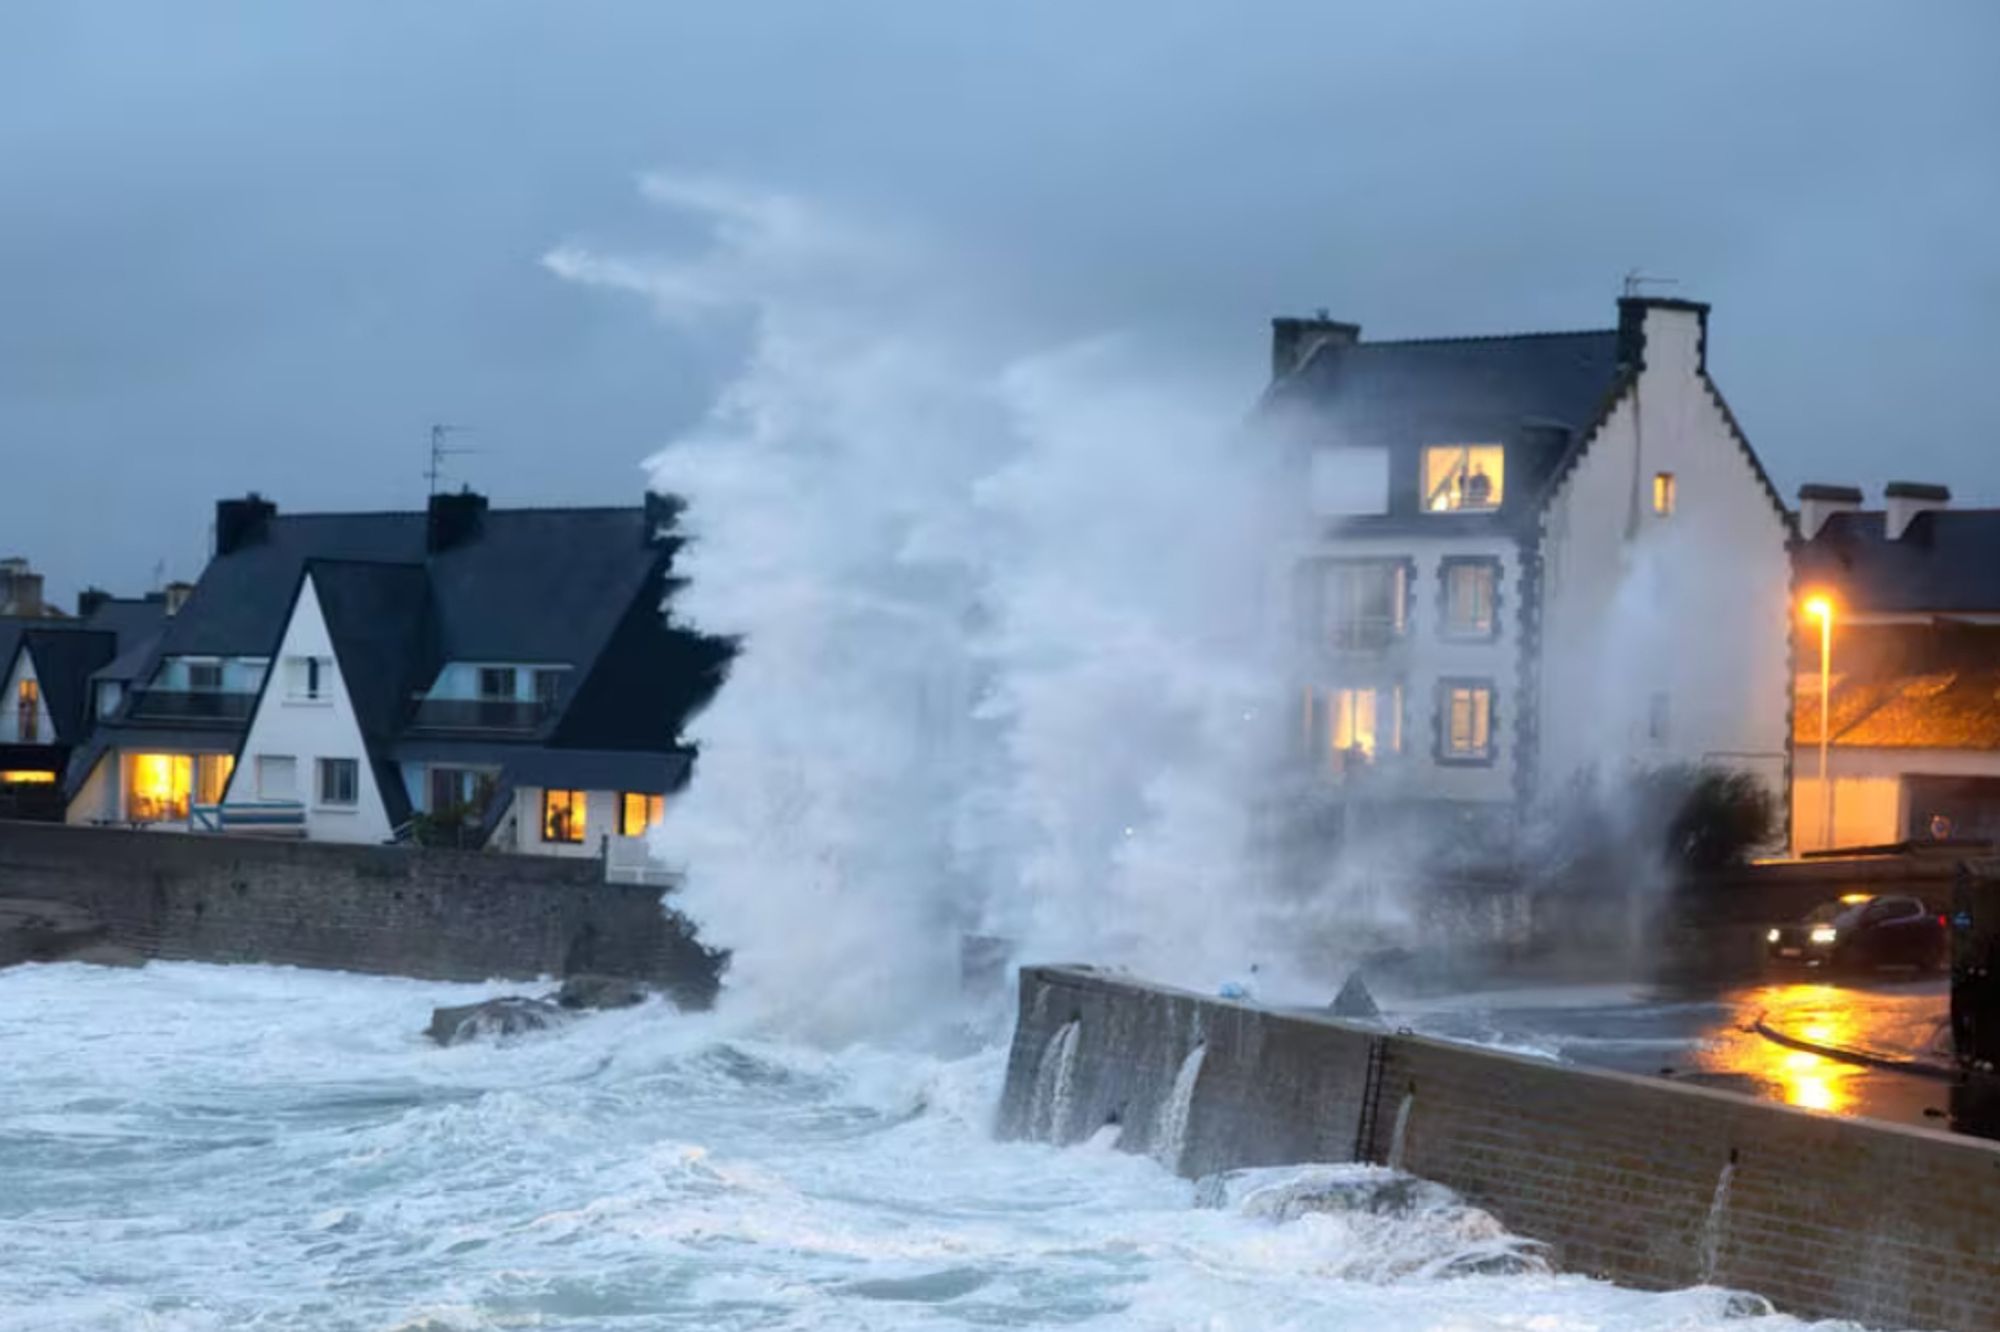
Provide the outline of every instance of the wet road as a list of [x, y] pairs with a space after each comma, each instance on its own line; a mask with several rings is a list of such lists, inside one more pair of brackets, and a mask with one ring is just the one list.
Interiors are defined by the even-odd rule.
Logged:
[[1888, 1056], [1949, 1061], [1948, 984], [1943, 978], [1887, 975], [1864, 978], [1828, 978], [1809, 973], [1769, 976], [1757, 983], [1699, 988], [1588, 985], [1517, 989], [1383, 1004], [1387, 1022], [1423, 1033], [1579, 1064], [1727, 1088], [1819, 1112], [1863, 1116], [1937, 1128], [1948, 1127], [1948, 1082], [1846, 1062], [1776, 1043], [1752, 1029], [1757, 1021], [1803, 1040]]

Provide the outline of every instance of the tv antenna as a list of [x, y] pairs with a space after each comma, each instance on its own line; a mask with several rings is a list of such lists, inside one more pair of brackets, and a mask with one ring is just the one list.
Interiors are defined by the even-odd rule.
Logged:
[[451, 456], [478, 453], [479, 449], [462, 446], [450, 446], [447, 442], [450, 436], [468, 431], [469, 427], [438, 423], [430, 426], [429, 464], [424, 473], [429, 485], [429, 494], [433, 497], [438, 493], [438, 484], [443, 474], [445, 458]]
[[1635, 267], [1624, 274], [1622, 296], [1633, 297], [1644, 295], [1645, 286], [1671, 286], [1678, 285], [1677, 278], [1645, 275], [1641, 269]]

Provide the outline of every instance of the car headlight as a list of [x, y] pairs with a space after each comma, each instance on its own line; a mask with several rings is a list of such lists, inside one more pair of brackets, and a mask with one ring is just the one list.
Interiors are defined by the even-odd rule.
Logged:
[[1810, 941], [1815, 944], [1831, 944], [1836, 941], [1838, 932], [1836, 928], [1829, 926], [1820, 926], [1812, 929], [1810, 933]]
[[1772, 943], [1776, 943], [1780, 940], [1781, 932], [1778, 928], [1772, 928], [1767, 933], [1767, 942]]

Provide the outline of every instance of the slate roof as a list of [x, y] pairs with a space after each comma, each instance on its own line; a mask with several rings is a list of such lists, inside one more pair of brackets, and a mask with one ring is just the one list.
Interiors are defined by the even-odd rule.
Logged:
[[30, 651], [54, 726], [63, 743], [74, 744], [89, 726], [91, 682], [122, 652], [142, 652], [165, 618], [165, 600], [157, 598], [105, 600], [88, 618], [63, 619], [0, 617], [0, 681], [9, 676], [23, 646]]
[[1880, 510], [1834, 513], [1811, 540], [1800, 543], [1794, 556], [1799, 585], [1822, 584], [1835, 588], [1843, 605], [1858, 611], [1889, 613], [1957, 613], [2000, 612], [2000, 509], [1945, 509], [1919, 513], [1898, 540], [1886, 537], [1885, 516]]
[[[2000, 750], [2000, 626], [1943, 625], [1852, 625], [1836, 630], [1830, 741], [1836, 746]], [[1796, 693], [1794, 731], [1802, 751], [1818, 743], [1821, 705], [1811, 670], [1803, 672], [1809, 685]]]
[[[1501, 514], [1533, 510], [1562, 462], [1623, 387], [1618, 331], [1604, 330], [1425, 340], [1321, 344], [1300, 368], [1274, 383], [1265, 400], [1266, 411], [1291, 424], [1305, 442], [1387, 449], [1390, 457], [1390, 519], [1417, 514], [1422, 449], [1437, 444], [1500, 444], [1508, 448]], [[1426, 515], [1432, 520], [1491, 523], [1492, 514]]]

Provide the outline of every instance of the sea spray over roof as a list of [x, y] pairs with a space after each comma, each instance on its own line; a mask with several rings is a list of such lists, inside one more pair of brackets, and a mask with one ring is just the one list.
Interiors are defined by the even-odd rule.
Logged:
[[693, 788], [659, 835], [691, 873], [681, 904], [716, 944], [734, 949], [731, 987], [793, 1029], [835, 1039], [891, 1034], [947, 1015], [962, 933], [1001, 934], [1035, 956], [1092, 956], [1210, 985], [1255, 955], [1261, 893], [1252, 848], [1256, 786], [1282, 739], [1264, 617], [1268, 548], [1289, 511], [1261, 452], [1241, 440], [1240, 403], [1213, 403], [1163, 377], [1134, 343], [1113, 337], [1025, 353], [1008, 342], [1002, 315], [965, 319], [945, 293], [977, 287], [976, 276], [790, 199], [656, 180], [649, 191], [707, 228], [710, 248], [688, 260], [625, 261], [564, 249], [548, 261], [559, 274], [643, 292], [676, 321], [725, 312], [749, 323], [744, 365], [709, 417], [654, 458], [655, 484], [688, 498], [687, 588], [676, 608], [701, 630], [741, 636], [743, 649], [719, 698], [690, 728], [702, 754]]

